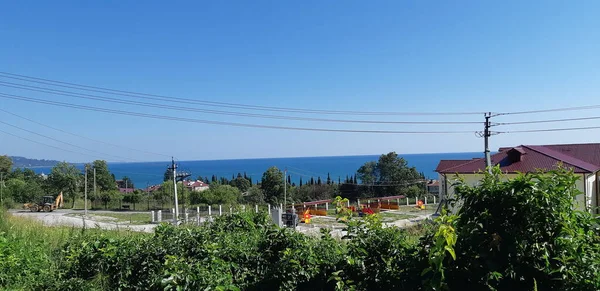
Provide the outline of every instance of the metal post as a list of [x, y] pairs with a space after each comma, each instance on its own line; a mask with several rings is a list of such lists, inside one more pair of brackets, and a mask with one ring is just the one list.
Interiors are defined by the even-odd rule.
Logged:
[[85, 169], [85, 176], [84, 185], [85, 183], [84, 192], [84, 215], [87, 216], [87, 187], [88, 189], [87, 180], [87, 170], [88, 168], [86, 164]]

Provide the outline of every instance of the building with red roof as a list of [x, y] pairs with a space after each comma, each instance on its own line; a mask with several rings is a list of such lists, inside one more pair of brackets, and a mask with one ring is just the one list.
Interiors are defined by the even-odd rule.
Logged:
[[[514, 147], [504, 147], [499, 149], [498, 153], [491, 155], [492, 165], [499, 166], [508, 179], [520, 173], [524, 173], [556, 169], [559, 165], [571, 169], [577, 175], [581, 177], [576, 185], [583, 194], [577, 197], [577, 206], [582, 209], [594, 209], [600, 205], [600, 198], [598, 186], [598, 181], [600, 177], [600, 143], [592, 143], [588, 144], [529, 145], [522, 145]], [[441, 160], [435, 171], [439, 173], [440, 189], [440, 196], [444, 197], [453, 195], [452, 181], [458, 173], [467, 183], [475, 185], [484, 177], [481, 173], [485, 170], [485, 157], [469, 160]]]

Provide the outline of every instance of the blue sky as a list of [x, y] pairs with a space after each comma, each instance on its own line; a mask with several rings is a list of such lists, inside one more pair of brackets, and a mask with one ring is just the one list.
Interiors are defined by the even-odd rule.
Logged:
[[[477, 111], [513, 111], [599, 104], [600, 74], [600, 1], [439, 1], [251, 1], [84, 1], [13, 1], [2, 4], [0, 11], [0, 71], [102, 87], [188, 98], [258, 105], [336, 110], [454, 112]], [[172, 155], [180, 159], [202, 159], [377, 154], [389, 151], [405, 153], [481, 151], [484, 142], [473, 134], [439, 135], [406, 135], [308, 132], [245, 128], [154, 120], [50, 106], [0, 98], [0, 108], [67, 131], [137, 149]], [[50, 100], [140, 112], [211, 120], [300, 127], [426, 131], [479, 130], [479, 125], [374, 125], [278, 120], [225, 116], [112, 104], [0, 87], [0, 92]], [[162, 160], [166, 157], [99, 144], [64, 134], [0, 112], [0, 120], [80, 146], [111, 155], [125, 156], [138, 160]], [[521, 144], [597, 142], [599, 130], [497, 135], [491, 139], [491, 148]], [[0, 133], [0, 153], [74, 161], [88, 161], [96, 157], [49, 148]], [[401, 116], [391, 117], [329, 116], [309, 115], [313, 117], [380, 120], [481, 121], [482, 116]], [[593, 116], [593, 110], [547, 114], [498, 117], [497, 122]], [[504, 127], [503, 130], [588, 126], [600, 126], [600, 120], [593, 121]], [[1, 130], [66, 149], [80, 150], [0, 124]], [[198, 106], [173, 101], [176, 106]]]

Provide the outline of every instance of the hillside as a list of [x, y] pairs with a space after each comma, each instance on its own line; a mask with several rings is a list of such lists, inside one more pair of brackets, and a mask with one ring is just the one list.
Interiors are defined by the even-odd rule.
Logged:
[[25, 167], [50, 167], [56, 165], [59, 161], [54, 160], [36, 159], [31, 159], [23, 157], [15, 156], [10, 156], [13, 162], [13, 167], [18, 167], [16, 168]]

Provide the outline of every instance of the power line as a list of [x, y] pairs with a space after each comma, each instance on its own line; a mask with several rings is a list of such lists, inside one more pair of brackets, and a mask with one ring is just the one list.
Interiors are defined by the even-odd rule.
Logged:
[[0, 131], [2, 133], [15, 137], [32, 142], [38, 144], [48, 147], [49, 147], [73, 153], [89, 156], [94, 156], [89, 154], [88, 154], [70, 150], [55, 146], [47, 144], [33, 140], [20, 136], [1, 130]]
[[568, 131], [585, 130], [600, 129], [600, 126], [594, 126], [592, 127], [583, 127], [563, 128], [543, 129], [522, 130], [504, 131], [499, 133], [507, 134], [516, 133], [524, 133], [545, 132], [551, 132], [564, 131]]
[[574, 121], [593, 120], [600, 119], [600, 116], [595, 116], [593, 117], [589, 117], [571, 118], [559, 119], [543, 120], [525, 121], [509, 122], [505, 122], [493, 123], [492, 126], [503, 126], [508, 125], [529, 124], [546, 123], [563, 122]]
[[162, 156], [171, 157], [171, 156], [158, 153], [151, 152], [143, 150], [131, 148], [115, 144], [110, 143], [100, 140], [93, 139], [57, 128], [38, 122], [23, 116], [18, 115], [8, 111], [1, 109], [0, 110], [0, 111], [23, 119], [31, 122], [35, 124], [49, 128], [57, 131], [71, 135], [77, 137], [89, 140], [95, 142], [101, 143], [112, 146], [122, 148], [139, 152], [142, 152], [150, 154]]
[[[68, 96], [81, 99], [107, 102], [142, 106], [165, 109], [193, 112], [199, 112], [212, 114], [236, 116], [259, 118], [280, 119], [289, 120], [312, 121], [326, 122], [349, 123], [384, 124], [445, 124], [449, 125], [470, 124], [481, 124], [481, 122], [471, 121], [390, 121], [368, 120], [358, 120], [336, 119], [316, 118], [289, 116], [261, 114], [205, 109], [189, 107], [175, 106], [163, 104], [135, 101], [122, 100], [117, 98], [80, 93], [26, 85], [0, 81], [0, 86], [58, 95], [63, 96]], [[136, 98], [142, 98], [137, 95]]]
[[512, 112], [496, 113], [492, 116], [513, 115], [531, 114], [542, 113], [554, 112], [571, 111], [586, 110], [591, 109], [595, 109], [600, 108], [600, 105], [587, 105], [589, 106], [568, 107], [560, 108], [548, 109], [536, 110], [522, 111]]
[[[49, 139], [54, 141], [74, 147], [88, 151], [105, 156], [111, 156], [120, 159], [137, 161], [137, 160], [129, 158], [112, 155], [92, 150], [73, 144], [64, 141], [45, 135], [32, 131], [28, 130], [24, 128], [1, 121], [0, 122], [0, 123], [23, 131]], [[102, 159], [102, 156], [95, 156], [97, 157], [101, 157]]]
[[326, 110], [282, 107], [264, 106], [203, 100], [176, 97], [134, 92], [72, 83], [34, 77], [4, 72], [0, 72], [0, 77], [14, 79], [29, 82], [49, 85], [54, 86], [101, 93], [108, 94], [117, 94], [122, 96], [151, 98], [158, 98], [163, 101], [178, 101], [199, 104], [207, 106], [212, 106], [234, 108], [248, 110], [275, 111], [301, 113], [308, 114], [341, 114], [364, 115], [425, 115], [429, 116], [436, 115], [476, 115], [483, 114], [483, 112], [382, 112], [370, 111], [371, 112], [362, 111]]
[[404, 131], [382, 130], [362, 130], [340, 129], [318, 128], [297, 127], [277, 126], [254, 124], [218, 121], [187, 118], [150, 114], [97, 107], [81, 105], [52, 101], [9, 94], [4, 93], [0, 93], [0, 98], [5, 98], [26, 101], [41, 104], [45, 104], [62, 107], [66, 107], [98, 112], [102, 112], [130, 116], [134, 116], [155, 119], [169, 120], [186, 122], [243, 127], [254, 128], [275, 129], [305, 131], [328, 132], [360, 133], [387, 134], [460, 134], [471, 133], [474, 131]]

